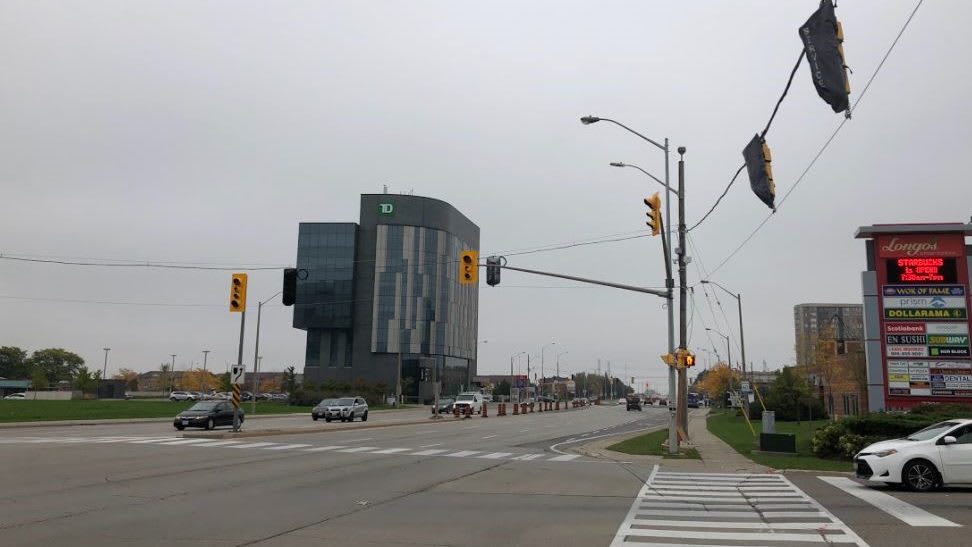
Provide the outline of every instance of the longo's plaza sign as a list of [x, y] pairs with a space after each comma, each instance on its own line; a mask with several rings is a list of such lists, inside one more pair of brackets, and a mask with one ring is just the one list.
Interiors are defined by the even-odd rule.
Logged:
[[922, 401], [953, 401], [960, 398], [972, 398], [972, 364], [970, 360], [968, 272], [964, 233], [874, 234], [875, 266], [878, 285], [878, 299], [886, 408], [903, 408]]

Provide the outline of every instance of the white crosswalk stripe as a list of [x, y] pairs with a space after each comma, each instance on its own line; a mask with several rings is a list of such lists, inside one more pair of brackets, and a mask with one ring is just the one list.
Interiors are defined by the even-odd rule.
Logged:
[[846, 477], [818, 476], [819, 479], [873, 505], [879, 509], [913, 527], [957, 527], [962, 526], [956, 523], [935, 515], [895, 497], [858, 483]]
[[[335, 445], [315, 446], [308, 444], [261, 441], [208, 439], [203, 438], [116, 436], [102, 436], [98, 437], [19, 437], [0, 439], [0, 445], [57, 443], [62, 444], [95, 444], [118, 443], [182, 448], [189, 447], [202, 447], [248, 449], [285, 452], [289, 451], [307, 453], [334, 452], [354, 454], [393, 456], [411, 456], [416, 457], [437, 456], [455, 458], [471, 458], [511, 462], [569, 462], [574, 461], [585, 462], [580, 455], [572, 454], [562, 455], [539, 453], [518, 454], [510, 452], [490, 452], [441, 448], [432, 449], [399, 447], [387, 448], [368, 446]], [[718, 490], [711, 494], [722, 494]]]
[[662, 473], [656, 465], [618, 530], [610, 547], [632, 546], [647, 547], [713, 547], [725, 545], [752, 547], [798, 545], [842, 545], [867, 547], [866, 543], [843, 523], [783, 476], [767, 474]]

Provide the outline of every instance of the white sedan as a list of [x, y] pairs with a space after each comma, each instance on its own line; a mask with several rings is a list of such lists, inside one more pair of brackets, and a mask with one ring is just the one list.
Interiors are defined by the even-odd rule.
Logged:
[[854, 456], [857, 477], [866, 481], [890, 484], [901, 484], [913, 491], [927, 491], [939, 486], [972, 483], [972, 419], [956, 419], [935, 424], [904, 438], [879, 442], [866, 447]]
[[19, 393], [14, 393], [6, 396], [5, 395], [4, 400], [25, 400], [26, 398], [25, 394], [21, 392], [17, 392]]

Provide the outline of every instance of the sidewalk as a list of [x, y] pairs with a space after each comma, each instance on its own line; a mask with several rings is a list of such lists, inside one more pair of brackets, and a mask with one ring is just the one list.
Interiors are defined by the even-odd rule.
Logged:
[[735, 451], [732, 447], [708, 431], [706, 421], [709, 408], [695, 410], [689, 414], [689, 433], [690, 441], [689, 446], [696, 448], [702, 459], [698, 460], [684, 459], [665, 459], [661, 463], [667, 471], [703, 472], [712, 473], [764, 473], [771, 469], [758, 464]]
[[694, 447], [699, 453], [702, 460], [666, 458], [658, 456], [643, 456], [631, 455], [610, 451], [606, 447], [621, 441], [644, 433], [621, 435], [607, 439], [603, 439], [575, 448], [577, 452], [594, 457], [621, 462], [656, 464], [664, 467], [666, 471], [681, 472], [732, 473], [764, 473], [771, 469], [758, 464], [740, 454], [720, 439], [708, 431], [705, 422], [710, 409], [706, 408], [690, 411], [689, 416], [689, 432], [690, 441], [682, 446]]

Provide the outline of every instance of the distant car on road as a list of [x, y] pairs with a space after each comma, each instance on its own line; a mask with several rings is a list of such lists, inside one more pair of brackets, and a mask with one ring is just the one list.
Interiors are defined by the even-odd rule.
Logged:
[[642, 407], [641, 400], [639, 396], [629, 396], [625, 399], [626, 405], [626, 410], [630, 411], [633, 409], [640, 411], [642, 411]]
[[189, 392], [183, 391], [174, 391], [170, 393], [169, 399], [172, 401], [178, 401], [195, 400], [195, 396]]
[[25, 394], [22, 392], [18, 392], [20, 393], [15, 393], [8, 395], [4, 397], [4, 400], [25, 400], [26, 398]]
[[900, 484], [913, 491], [927, 491], [940, 486], [972, 483], [972, 419], [955, 419], [935, 424], [901, 439], [882, 441], [865, 447], [854, 458], [856, 477], [873, 483]]
[[356, 418], [360, 418], [362, 422], [367, 421], [368, 417], [368, 405], [363, 397], [341, 397], [343, 398], [328, 399], [322, 400], [312, 411], [312, 419], [315, 421], [322, 417], [328, 422], [338, 418], [341, 422], [352, 421]]
[[[188, 427], [201, 427], [210, 430], [220, 425], [233, 425], [233, 404], [222, 401], [202, 401], [196, 403], [188, 409], [178, 414], [175, 418], [173, 424], [175, 428], [181, 431]], [[240, 411], [240, 423], [244, 421], [244, 413], [242, 407]]]
[[619, 405], [623, 405], [627, 403], [627, 398], [622, 398], [618, 400], [617, 404]]
[[[439, 398], [439, 405], [438, 414], [445, 414], [452, 413], [452, 408], [455, 401], [453, 398]], [[435, 414], [435, 408], [433, 403], [432, 413]]]

